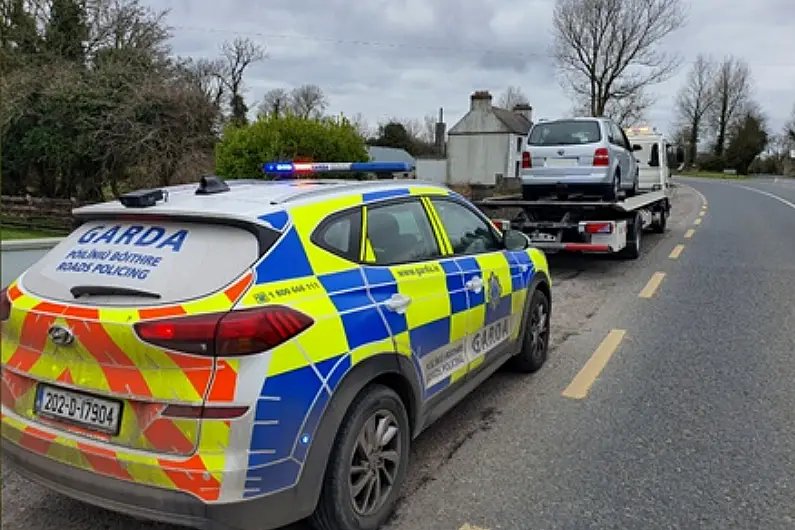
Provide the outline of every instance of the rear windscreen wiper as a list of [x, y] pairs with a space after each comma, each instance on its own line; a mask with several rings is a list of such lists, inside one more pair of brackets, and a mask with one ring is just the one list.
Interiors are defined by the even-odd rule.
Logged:
[[70, 289], [71, 294], [76, 298], [87, 295], [108, 296], [134, 296], [157, 299], [161, 298], [161, 294], [137, 289], [111, 286], [75, 286]]

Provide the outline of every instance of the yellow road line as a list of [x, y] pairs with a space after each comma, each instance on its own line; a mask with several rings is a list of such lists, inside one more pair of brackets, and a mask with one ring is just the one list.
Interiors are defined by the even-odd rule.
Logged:
[[691, 239], [695, 232], [695, 229], [688, 229], [685, 234], [684, 237], [684, 238]]
[[695, 225], [697, 225], [701, 224], [702, 220], [701, 218], [697, 218], [697, 220], [696, 218], [693, 224]]
[[699, 217], [703, 217], [706, 213], [706, 210], [702, 210], [699, 214]]
[[563, 392], [562, 396], [574, 399], [584, 399], [587, 395], [590, 389], [620, 344], [626, 334], [626, 330], [613, 329], [602, 342], [592, 355], [591, 357]]
[[662, 282], [666, 274], [662, 272], [655, 272], [652, 276], [646, 285], [643, 289], [639, 294], [639, 297], [644, 298], [652, 298], [658, 288]]
[[669, 255], [670, 260], [671, 259], [676, 259], [680, 256], [683, 251], [685, 247], [683, 244], [680, 244], [675, 246]]
[[470, 524], [465, 524], [458, 530], [488, 530], [486, 529], [481, 527], [469, 525]]

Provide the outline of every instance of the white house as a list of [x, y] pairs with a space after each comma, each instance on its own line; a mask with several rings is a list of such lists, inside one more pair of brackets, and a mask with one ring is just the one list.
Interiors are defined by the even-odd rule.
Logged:
[[487, 91], [477, 91], [472, 94], [470, 111], [448, 131], [447, 168], [448, 184], [498, 185], [504, 179], [519, 178], [521, 169], [521, 155], [527, 135], [532, 125], [532, 107], [525, 105], [516, 106], [513, 111], [493, 106], [491, 94]]

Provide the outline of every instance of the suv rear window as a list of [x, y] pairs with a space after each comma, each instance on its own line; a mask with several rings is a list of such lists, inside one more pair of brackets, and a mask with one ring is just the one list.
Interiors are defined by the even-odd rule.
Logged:
[[598, 121], [580, 120], [560, 120], [562, 121], [546, 122], [536, 124], [529, 135], [528, 144], [537, 146], [560, 145], [573, 145], [593, 143], [601, 141], [601, 131]]
[[[259, 258], [258, 238], [244, 229], [225, 225], [163, 221], [150, 222], [105, 220], [88, 222], [82, 225], [35, 264], [25, 273], [22, 282], [26, 289], [38, 296], [61, 301], [97, 305], [156, 305], [183, 302], [217, 292], [236, 278]], [[97, 291], [109, 287], [156, 293], [160, 298], [149, 298], [135, 295], [99, 294], [76, 298], [70, 290], [79, 286]]]

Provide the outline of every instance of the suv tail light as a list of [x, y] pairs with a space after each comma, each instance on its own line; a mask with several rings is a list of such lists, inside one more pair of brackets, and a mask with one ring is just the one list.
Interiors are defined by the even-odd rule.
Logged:
[[11, 303], [10, 299], [8, 295], [7, 288], [3, 288], [0, 292], [0, 321], [5, 321], [9, 319], [11, 310]]
[[531, 155], [529, 151], [523, 151], [522, 154], [522, 169], [530, 169], [532, 166], [532, 162]]
[[609, 153], [607, 148], [601, 147], [596, 149], [594, 153], [594, 157], [593, 166], [598, 167], [604, 167], [609, 166]]
[[262, 308], [141, 322], [135, 324], [135, 331], [143, 341], [164, 348], [201, 355], [236, 356], [253, 354], [269, 350], [296, 336], [311, 326], [314, 322], [310, 317], [295, 310], [282, 306], [270, 306]]

